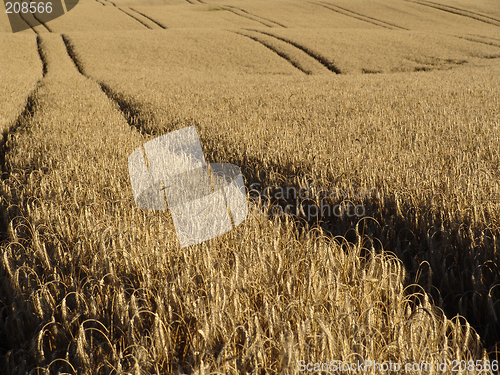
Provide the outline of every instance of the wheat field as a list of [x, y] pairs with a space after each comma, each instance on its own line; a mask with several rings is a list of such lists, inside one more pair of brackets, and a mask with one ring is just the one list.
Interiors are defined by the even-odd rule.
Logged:
[[[30, 28], [13, 35], [2, 3], [0, 7], [0, 126], [2, 130], [0, 205], [0, 373], [11, 374], [315, 374], [345, 373], [486, 374], [498, 372], [500, 327], [500, 7], [496, 1], [434, 0], [330, 0], [326, 1], [276, 0], [82, 0], [68, 14], [43, 24], [30, 15], [20, 15]], [[227, 233], [196, 245], [180, 248], [170, 211], [147, 211], [136, 206], [131, 190], [127, 159], [131, 152], [155, 137], [195, 124], [207, 162], [239, 165], [248, 191], [249, 214], [243, 223]], [[310, 210], [324, 205], [331, 207], [361, 206], [363, 215], [334, 214]], [[300, 206], [306, 214], [276, 215], [276, 207]], [[300, 199], [278, 194], [282, 188], [313, 193]], [[332, 364], [379, 363], [346, 370]], [[338, 193], [321, 197], [322, 188]]]

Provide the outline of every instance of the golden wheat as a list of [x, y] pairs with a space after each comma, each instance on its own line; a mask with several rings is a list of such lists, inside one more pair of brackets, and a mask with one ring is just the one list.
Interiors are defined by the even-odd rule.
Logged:
[[24, 33], [24, 32], [17, 35], [10, 35], [0, 32], [0, 45], [2, 49], [0, 56], [0, 131], [3, 137], [9, 126], [16, 121], [16, 117], [21, 113], [26, 104], [26, 98], [35, 87], [36, 81], [42, 77], [42, 65], [37, 50], [35, 36]]

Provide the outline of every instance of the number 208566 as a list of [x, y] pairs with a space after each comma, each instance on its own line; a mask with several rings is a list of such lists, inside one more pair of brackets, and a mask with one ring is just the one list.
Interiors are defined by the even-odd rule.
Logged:
[[17, 2], [6, 2], [6, 13], [24, 13], [22, 14], [31, 13], [52, 13], [52, 2], [21, 2], [23, 3]]

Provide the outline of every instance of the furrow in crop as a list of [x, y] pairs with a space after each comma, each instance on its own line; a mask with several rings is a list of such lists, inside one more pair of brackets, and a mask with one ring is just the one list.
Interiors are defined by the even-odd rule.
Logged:
[[447, 8], [466, 13], [490, 20], [495, 22], [500, 23], [500, 19], [494, 18], [483, 14], [460, 8], [448, 5], [439, 4], [431, 1], [424, 1], [426, 0], [422, 1], [424, 2]]
[[486, 41], [481, 40], [473, 38], [460, 36], [456, 36], [457, 38], [466, 40], [477, 43], [493, 46], [498, 47], [500, 47], [500, 44], [498, 43], [497, 43]]
[[[128, 101], [125, 100], [123, 96], [117, 94], [107, 85], [101, 82], [96, 82], [104, 93], [109, 98], [111, 102], [115, 103], [129, 125], [136, 128], [143, 134], [151, 134], [147, 130], [147, 125], [141, 121], [140, 114], [137, 108], [130, 105]], [[67, 52], [80, 74], [93, 81], [96, 81], [86, 74], [83, 65], [79, 59], [74, 47], [67, 35], [62, 35], [62, 36]]]
[[477, 34], [469, 34], [470, 36], [484, 39], [488, 40], [488, 39], [500, 42], [500, 38], [495, 38], [490, 36], [486, 36]]
[[[130, 13], [126, 10], [118, 6], [113, 2], [109, 0], [105, 0], [110, 3], [116, 8], [125, 14], [138, 22], [145, 27], [149, 29], [153, 29], [152, 27], [147, 24], [139, 18], [133, 14]], [[139, 13], [139, 12], [134, 11], [134, 12]]]
[[36, 31], [32, 25], [27, 21], [24, 18], [20, 12], [18, 15], [31, 30], [32, 31], [37, 35], [38, 35], [38, 31]]
[[81, 74], [87, 77], [88, 78], [84, 72], [84, 69], [82, 64], [79, 60], [74, 50], [74, 48], [69, 39], [67, 35], [63, 34], [62, 33], [62, 38], [66, 48], [68, 54], [71, 59], [79, 72]]
[[[40, 82], [39, 80], [33, 90], [28, 96], [25, 107], [24, 108], [17, 118], [14, 124], [4, 130], [0, 142], [0, 159], [1, 175], [1, 179], [4, 180], [8, 178], [10, 173], [8, 168], [7, 168], [5, 156], [8, 151], [7, 143], [10, 137], [27, 119], [32, 117], [36, 109], [36, 95]], [[2, 234], [4, 232], [2, 229]]]
[[228, 7], [223, 7], [223, 9], [224, 9], [231, 12], [236, 15], [246, 18], [259, 23], [267, 27], [269, 27], [271, 28], [275, 26], [270, 23], [265, 21], [262, 21], [248, 14], [243, 13], [238, 11], [239, 10], [231, 9], [234, 7]]
[[28, 25], [35, 34], [39, 35], [39, 32], [34, 28], [38, 25], [34, 25], [25, 18], [22, 14], [23, 13], [19, 13], [19, 15], [24, 22]]
[[[339, 6], [338, 5], [334, 5], [334, 7], [335, 7], [342, 10], [356, 15], [365, 18], [367, 18], [374, 21], [378, 23], [380, 23], [397, 28], [404, 30], [410, 30], [408, 29], [395, 24], [391, 23], [378, 19], [359, 13], [353, 11]], [[323, 4], [328, 5], [333, 6], [333, 5], [325, 3]]]
[[341, 70], [335, 66], [335, 64], [325, 57], [314, 51], [308, 48], [290, 40], [285, 38], [279, 37], [270, 33], [258, 30], [249, 30], [256, 32], [267, 35], [287, 43], [301, 50], [319, 62], [329, 70], [337, 74], [342, 74]]
[[26, 101], [26, 105], [14, 124], [3, 131], [3, 138], [0, 142], [0, 158], [1, 172], [2, 174], [1, 179], [4, 180], [8, 178], [9, 172], [5, 160], [5, 155], [8, 150], [7, 142], [11, 134], [13, 134], [22, 124], [26, 119], [32, 117], [35, 111], [36, 105], [36, 93], [39, 86], [40, 80], [36, 85], [35, 89], [30, 93]]
[[159, 22], [150, 17], [143, 13], [138, 11], [137, 10], [133, 8], [128, 8], [131, 10], [137, 13], [145, 18], [149, 20], [163, 29], [167, 29], [167, 27]]
[[151, 27], [145, 23], [136, 16], [128, 12], [124, 9], [115, 5], [116, 8], [122, 12], [135, 20], [141, 24], [145, 27], [149, 29], [152, 29], [152, 27]]
[[[47, 72], [47, 63], [45, 54], [41, 46], [41, 41], [39, 36], [37, 34], [37, 49], [42, 65], [42, 79], [38, 80], [34, 88], [27, 97], [26, 104], [14, 123], [10, 126], [6, 127], [2, 133], [2, 137], [0, 140], [0, 179], [3, 181], [9, 178], [10, 174], [10, 171], [6, 163], [6, 153], [8, 152], [9, 148], [7, 143], [10, 137], [28, 119], [32, 117], [36, 109], [36, 98], [38, 89], [41, 81]], [[8, 238], [7, 233], [8, 224], [9, 222], [5, 205], [0, 203], [0, 242], [2, 242]]]
[[457, 15], [473, 19], [496, 26], [500, 26], [500, 21], [496, 20], [492, 18], [481, 15], [464, 10], [461, 10], [457, 8], [454, 8], [439, 4], [421, 1], [413, 0], [404, 0], [407, 1], [412, 2], [420, 5], [425, 6], [446, 12]]
[[[127, 125], [122, 115], [95, 83], [78, 73], [67, 55], [63, 41], [59, 35], [47, 34], [41, 37], [41, 48], [47, 58], [48, 73], [29, 97], [24, 110], [15, 125], [20, 126], [2, 151], [2, 163], [13, 171], [0, 186], [5, 195], [1, 202], [8, 207], [0, 215], [0, 229], [8, 236], [0, 251], [2, 255], [0, 296], [2, 310], [0, 314], [0, 373], [18, 374], [34, 372], [38, 369], [50, 369], [51, 363], [67, 359], [59, 372], [69, 372], [71, 367], [85, 366], [82, 373], [91, 373], [91, 363], [82, 364], [75, 352], [72, 329], [61, 317], [60, 305], [66, 301], [65, 296], [74, 292], [66, 279], [76, 280], [75, 285], [81, 285], [78, 277], [73, 278], [72, 274], [80, 274], [80, 264], [91, 260], [92, 251], [84, 254], [73, 236], [72, 229], [76, 228], [79, 213], [83, 212], [89, 202], [85, 198], [89, 192], [100, 197], [99, 205], [106, 206], [111, 196], [106, 194], [113, 189], [117, 180], [113, 171], [123, 167], [127, 149], [132, 149], [141, 140]], [[37, 347], [38, 339], [47, 333], [45, 327], [50, 326], [49, 316], [58, 321], [57, 339]], [[88, 313], [75, 306], [75, 315], [68, 316], [72, 325], [83, 327]], [[61, 222], [45, 221], [46, 225], [40, 225], [42, 207], [49, 207], [44, 214], [61, 218]], [[46, 284], [56, 286], [48, 292], [49, 303], [45, 303], [42, 296], [36, 299], [30, 297], [44, 290]], [[24, 267], [41, 283], [29, 283], [31, 276], [21, 273]], [[73, 194], [78, 195], [78, 202], [66, 205], [66, 199]], [[94, 316], [103, 325], [108, 323], [104, 314]], [[90, 214], [91, 226], [100, 225], [94, 215]], [[12, 272], [6, 272], [3, 261], [8, 255], [7, 267], [12, 267]], [[11, 236], [4, 230], [7, 223]], [[94, 361], [104, 363], [102, 356]], [[129, 340], [124, 343], [128, 347], [133, 341]], [[34, 200], [38, 201], [35, 206], [30, 203]], [[23, 287], [16, 287], [17, 280]], [[116, 368], [118, 360], [111, 364]], [[56, 188], [60, 181], [62, 189]], [[124, 326], [117, 328], [125, 331]], [[87, 159], [92, 154], [92, 160]]]
[[340, 14], [353, 18], [378, 26], [383, 27], [388, 29], [392, 29], [395, 27], [401, 28], [402, 27], [390, 25], [382, 21], [376, 20], [370, 17], [365, 16], [331, 4], [318, 3], [312, 2], [311, 3], [325, 8]]
[[486, 37], [479, 35], [475, 35], [477, 36], [485, 38], [494, 39], [492, 40], [500, 41], [500, 38], [496, 38], [489, 36], [491, 37]]
[[45, 54], [45, 52], [42, 47], [41, 42], [40, 36], [37, 36], [37, 50], [40, 57], [40, 59], [42, 63], [42, 77], [46, 77], [45, 76], [47, 72], [47, 57]]
[[[48, 32], [52, 32], [48, 27], [35, 16], [35, 14], [28, 13], [23, 16], [22, 12], [20, 12], [19, 15], [23, 20], [26, 24], [28, 24], [31, 29], [37, 34], [39, 34], [39, 32], [34, 27], [43, 26]], [[25, 16], [32, 17], [32, 19], [30, 20], [25, 18]], [[35, 21], [39, 24], [34, 24], [36, 23], [33, 21]]]
[[[5, 146], [9, 136], [9, 134], [13, 133], [20, 125], [23, 120], [24, 119], [32, 116], [34, 112], [35, 108], [35, 100], [36, 92], [40, 82], [40, 79], [36, 84], [35, 88], [28, 96], [25, 107], [21, 113], [18, 117], [16, 121], [12, 126], [8, 127], [4, 130], [2, 139], [0, 141], [0, 163], [2, 175], [3, 180], [5, 176], [4, 174], [6, 170], [5, 161], [5, 153], [6, 151]], [[38, 54], [42, 63], [42, 79], [46, 76], [47, 70], [47, 61], [45, 53], [41, 45], [41, 41], [40, 36], [37, 35], [36, 41]]]
[[250, 16], [257, 18], [259, 18], [267, 22], [269, 22], [281, 27], [286, 28], [286, 26], [282, 24], [277, 22], [251, 13], [243, 9], [237, 7], [231, 6], [227, 6], [233, 9], [237, 9], [239, 11], [249, 15]]
[[37, 22], [38, 21], [48, 32], [52, 33], [52, 30], [43, 22], [37, 18], [35, 14], [33, 14], [33, 16]]
[[130, 126], [136, 128], [141, 134], [146, 135], [150, 135], [154, 133], [154, 128], [149, 126], [147, 122], [143, 120], [144, 117], [138, 105], [136, 105], [129, 100], [126, 99], [125, 96], [111, 89], [111, 87], [106, 84], [102, 82], [98, 82], [98, 83], [102, 90], [110, 100], [116, 104]]
[[293, 59], [291, 56], [284, 51], [279, 49], [275, 47], [258, 37], [253, 36], [243, 33], [239, 32], [235, 32], [235, 33], [243, 36], [253, 40], [261, 44], [289, 62], [289, 63], [302, 72], [308, 75], [314, 74], [311, 71], [301, 66], [301, 64]]

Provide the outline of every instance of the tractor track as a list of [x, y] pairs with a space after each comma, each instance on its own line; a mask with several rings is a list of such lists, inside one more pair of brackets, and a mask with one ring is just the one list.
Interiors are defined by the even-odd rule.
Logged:
[[[112, 5], [117, 9], [131, 18], [138, 22], [142, 25], [148, 29], [152, 30], [154, 28], [150, 26], [145, 22], [138, 17], [133, 14], [130, 13], [123, 8], [118, 6], [113, 2], [109, 0], [103, 0]], [[155, 24], [163, 29], [165, 29], [165, 27], [157, 22], [152, 20], [148, 17], [134, 10], [129, 8], [132, 12], [136, 13], [140, 16], [141, 16], [155, 23]]]
[[391, 23], [390, 23], [371, 17], [355, 12], [339, 6], [321, 2], [309, 2], [311, 3], [325, 8], [340, 14], [353, 18], [375, 25], [381, 27], [389, 29], [395, 29], [393, 28], [404, 30], [409, 30], [405, 28]]
[[133, 15], [127, 12], [127, 11], [120, 7], [118, 7], [115, 5], [116, 8], [133, 19], [138, 22], [142, 25], [148, 29], [152, 29], [153, 28], [149, 26], [142, 21], [140, 19]]
[[[102, 142], [115, 137], [121, 138], [138, 137], [137, 133], [130, 128], [127, 119], [112, 99], [108, 97], [96, 81], [84, 75], [85, 70], [68, 37], [54, 33], [36, 36], [36, 44], [31, 47], [37, 49], [42, 65], [43, 74], [27, 97], [25, 106], [5, 133], [0, 145], [0, 165], [2, 169], [0, 185], [0, 241], [2, 245], [2, 254], [6, 257], [6, 249], [15, 244], [22, 257], [26, 256], [25, 249], [36, 244], [38, 237], [25, 225], [34, 221], [30, 214], [33, 201], [42, 196], [30, 189], [39, 186], [43, 174], [69, 171], [71, 162], [59, 157], [66, 147], [84, 156], [94, 149], [95, 139], [99, 137]], [[8, 339], [4, 324], [0, 330], [0, 373], [28, 373], [30, 369], [50, 368], [51, 358], [47, 360], [38, 354], [36, 344], [34, 350], [29, 352], [23, 348], [36, 342], [37, 335], [44, 334], [44, 326], [47, 322], [46, 317], [32, 314], [22, 322], [23, 326], [22, 338]], [[3, 311], [0, 317], [2, 325], [6, 320], [15, 321], [15, 309], [23, 310], [33, 305], [23, 289], [13, 287], [9, 280], [5, 280], [0, 297]], [[31, 259], [34, 264], [40, 265], [39, 275], [51, 268], [52, 258], [48, 256], [54, 248], [44, 249], [45, 261], [37, 264], [37, 259]], [[57, 240], [70, 251], [75, 248], [67, 243], [69, 234], [60, 230], [57, 234]], [[71, 341], [70, 334], [61, 334], [62, 348], [69, 348]], [[22, 359], [22, 370], [17, 371], [17, 358], [12, 366], [6, 360], [13, 361], [12, 354]], [[52, 358], [59, 356], [60, 349], [54, 346], [49, 348]], [[76, 263], [70, 259], [66, 267], [77, 267]], [[80, 124], [90, 112], [88, 121], [83, 128]], [[30, 146], [26, 146], [34, 137], [40, 137]], [[23, 151], [25, 146], [29, 148], [30, 156]], [[55, 294], [54, 298], [63, 299], [64, 295]], [[6, 275], [2, 262], [1, 276]], [[56, 149], [55, 154], [46, 151], [51, 148]], [[66, 206], [60, 205], [60, 210], [66, 210]], [[72, 358], [73, 364], [80, 362]], [[51, 161], [42, 160], [46, 156]], [[7, 306], [15, 306], [6, 311]], [[106, 121], [110, 123], [103, 126]], [[63, 136], [70, 133], [69, 137]]]
[[35, 30], [33, 26], [25, 19], [21, 15], [20, 13], [19, 15], [20, 17], [36, 35], [39, 35], [39, 32]]
[[167, 29], [167, 27], [159, 22], [150, 17], [143, 13], [138, 11], [137, 10], [133, 8], [128, 8], [131, 10], [134, 12], [135, 12], [147, 19], [159, 26], [159, 27], [163, 29]]
[[338, 74], [342, 74], [341, 70], [332, 62], [327, 58], [316, 52], [304, 46], [285, 38], [279, 37], [273, 34], [266, 32], [260, 30], [246, 29], [247, 30], [267, 35], [274, 38], [289, 44], [297, 48], [316, 60], [325, 67], [332, 72]]
[[410, 2], [442, 11], [456, 15], [465, 17], [469, 18], [485, 23], [500, 27], [500, 20], [487, 16], [477, 13], [455, 7], [447, 6], [428, 1], [420, 0], [404, 0]]
[[43, 22], [38, 19], [34, 13], [33, 15], [34, 19], [38, 22], [50, 33], [54, 32]]
[[[6, 181], [11, 177], [12, 171], [7, 162], [7, 156], [12, 146], [8, 142], [18, 130], [29, 125], [29, 123], [39, 110], [39, 97], [41, 88], [47, 89], [47, 73], [54, 74], [54, 60], [50, 58], [51, 52], [44, 43], [44, 37], [34, 30], [36, 34], [36, 46], [42, 67], [42, 77], [38, 79], [32, 91], [28, 94], [24, 108], [19, 114], [14, 122], [3, 131], [0, 141], [0, 181]], [[67, 35], [60, 34], [61, 40], [66, 50], [69, 59], [79, 73], [75, 73], [96, 84], [108, 100], [112, 108], [118, 112], [120, 117], [131, 127], [138, 129], [141, 134], [148, 134], [143, 129], [143, 124], [137, 121], [138, 110], [130, 107], [129, 103], [123, 100], [106, 85], [95, 80], [86, 73], [83, 65], [79, 59], [71, 42]], [[12, 218], [9, 214], [9, 203], [3, 198], [0, 202], [0, 242], [8, 240], [8, 227], [9, 223]], [[52, 33], [51, 37], [56, 36], [58, 34]], [[51, 45], [55, 45], [53, 39]]]
[[69, 38], [66, 34], [62, 34], [61, 36], [67, 52], [73, 63], [77, 69], [79, 73], [87, 78], [90, 78], [85, 74], [84, 70], [83, 65], [79, 60], [76, 55], [74, 48]]
[[[47, 61], [45, 53], [41, 45], [41, 39], [37, 32], [36, 40], [37, 50], [42, 66], [42, 78], [38, 79], [33, 88], [26, 98], [26, 103], [23, 109], [12, 124], [4, 129], [0, 141], [0, 181], [0, 187], [4, 181], [9, 179], [11, 175], [11, 170], [7, 167], [6, 156], [10, 149], [8, 141], [17, 131], [20, 128], [32, 117], [37, 109], [37, 97], [39, 88], [47, 73]], [[3, 198], [3, 192], [0, 196], [1, 200], [0, 201], [0, 244], [8, 240], [8, 228], [10, 220], [9, 210], [8, 206]], [[36, 30], [31, 29], [36, 33]]]
[[22, 13], [19, 13], [19, 16], [29, 27], [36, 35], [39, 35], [38, 31], [35, 30], [33, 25], [25, 19], [22, 15]]
[[26, 121], [25, 119], [33, 116], [36, 110], [36, 98], [38, 89], [47, 72], [47, 59], [44, 51], [41, 45], [41, 37], [37, 34], [36, 40], [37, 50], [42, 66], [42, 78], [35, 83], [35, 88], [28, 94], [24, 108], [18, 116], [15, 122], [10, 126], [6, 127], [2, 134], [2, 138], [0, 141], [0, 156], [1, 178], [3, 180], [7, 179], [9, 175], [8, 169], [7, 169], [5, 156], [9, 149], [7, 143], [11, 135], [16, 132], [19, 127]]
[[[280, 27], [287, 28], [286, 26], [282, 24], [277, 22], [251, 13], [243, 9], [233, 6], [228, 6], [224, 9], [230, 8], [246, 14], [247, 15], [243, 15], [234, 11], [233, 12], [233, 13], [246, 18], [259, 22], [269, 27], [276, 27], [268, 24], [274, 24]], [[258, 20], [259, 17], [263, 21]]]
[[255, 41], [259, 43], [287, 61], [293, 66], [297, 69], [306, 74], [309, 75], [313, 74], [312, 71], [306, 69], [302, 67], [300, 63], [296, 62], [292, 57], [285, 52], [276, 48], [270, 44], [261, 39], [260, 38], [243, 33], [239, 32], [234, 32], [234, 33], [245, 37]]
[[[152, 30], [156, 29], [156, 25], [157, 26], [162, 29], [167, 29], [166, 26], [143, 13], [135, 9], [130, 7], [126, 8], [119, 7], [117, 4], [112, 1], [108, 0], [95, 0], [100, 4], [104, 6], [109, 5], [113, 6], [128, 16], [132, 18], [136, 21], [140, 23], [148, 29]], [[148, 25], [147, 22], [150, 22], [154, 25]], [[142, 20], [141, 17], [145, 19], [146, 20]], [[138, 15], [134, 15], [134, 13], [137, 14]]]
[[61, 35], [68, 54], [79, 73], [86, 78], [94, 82], [99, 86], [101, 90], [115, 106], [119, 110], [129, 126], [136, 128], [141, 134], [150, 134], [145, 129], [139, 117], [140, 113], [138, 109], [133, 106], [123, 97], [111, 89], [112, 88], [103, 82], [97, 81], [88, 75], [85, 71], [85, 69], [76, 52], [73, 44], [67, 35]]
[[[453, 9], [455, 10], [464, 12], [484, 18], [489, 19], [496, 22], [500, 23], [500, 19], [499, 19], [492, 17], [479, 13], [468, 10], [463, 9], [451, 6], [447, 6], [445, 7]], [[430, 1], [426, 1], [429, 3], [435, 4], [436, 5], [440, 5], [440, 4]]]
[[497, 43], [486, 41], [481, 40], [469, 37], [461, 36], [454, 36], [457, 38], [473, 42], [483, 44], [500, 48], [500, 43]]
[[259, 23], [267, 27], [271, 28], [275, 27], [269, 22], [263, 21], [244, 13], [242, 15], [242, 12], [239, 12], [232, 7], [226, 6], [228, 7], [223, 7], [221, 8], [232, 13], [236, 15]]
[[[15, 132], [34, 116], [37, 110], [37, 97], [39, 89], [49, 71], [48, 62], [48, 51], [43, 48], [43, 37], [27, 22], [36, 34], [37, 50], [42, 66], [42, 78], [37, 81], [34, 88], [27, 97], [25, 106], [13, 124], [5, 129], [2, 134], [3, 136], [0, 142], [0, 157], [1, 179], [5, 180], [9, 178], [10, 174], [6, 164], [6, 154], [9, 150], [8, 141]], [[68, 56], [74, 65], [79, 74], [98, 85], [100, 89], [114, 106], [115, 109], [119, 110], [124, 119], [130, 126], [140, 130], [144, 134], [148, 133], [143, 131], [142, 126], [138, 121], [138, 111], [134, 108], [130, 108], [129, 103], [124, 101], [125, 100], [103, 83], [95, 80], [86, 73], [83, 65], [78, 57], [74, 47], [69, 38], [66, 34], [61, 34], [61, 40], [65, 47]], [[51, 35], [58, 35], [53, 33]]]

